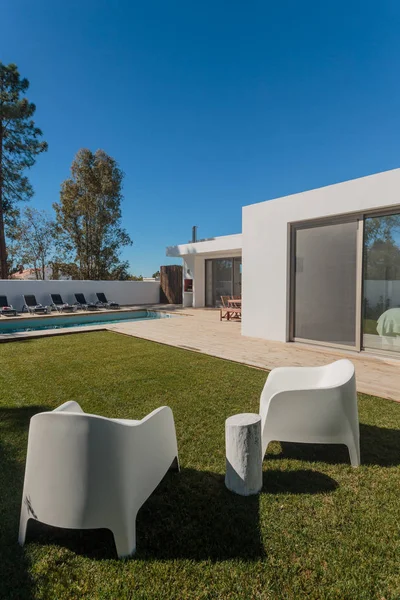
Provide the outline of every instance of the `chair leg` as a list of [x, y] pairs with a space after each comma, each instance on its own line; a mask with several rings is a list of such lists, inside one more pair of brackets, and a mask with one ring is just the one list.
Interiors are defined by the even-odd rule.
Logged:
[[347, 446], [349, 451], [351, 466], [356, 467], [360, 466], [360, 447], [359, 440], [352, 440]]
[[29, 519], [29, 515], [28, 511], [24, 505], [23, 505], [21, 509], [20, 523], [19, 528], [19, 532], [18, 541], [21, 546], [25, 545], [27, 527]]
[[122, 529], [118, 531], [114, 530], [113, 532], [114, 540], [117, 552], [119, 558], [128, 557], [132, 556], [136, 550], [136, 517], [134, 521], [130, 527], [126, 527], [126, 529]]
[[169, 469], [171, 471], [180, 472], [180, 467], [179, 460], [178, 456], [176, 456], [173, 461]]

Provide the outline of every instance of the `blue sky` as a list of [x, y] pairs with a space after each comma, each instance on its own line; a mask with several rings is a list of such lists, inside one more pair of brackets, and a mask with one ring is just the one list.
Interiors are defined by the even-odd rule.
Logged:
[[31, 83], [29, 98], [37, 104], [36, 120], [50, 146], [29, 173], [36, 192], [31, 204], [50, 210], [79, 147], [102, 148], [117, 160], [125, 173], [123, 221], [135, 244], [122, 254], [130, 261], [132, 273], [150, 275], [162, 264], [176, 261], [165, 258], [165, 246], [189, 241], [192, 225], [198, 225], [200, 238], [241, 232], [241, 206], [400, 166], [400, 3], [396, 0], [354, 2], [243, 1], [130, 0], [2, 0], [1, 62], [15, 62]]

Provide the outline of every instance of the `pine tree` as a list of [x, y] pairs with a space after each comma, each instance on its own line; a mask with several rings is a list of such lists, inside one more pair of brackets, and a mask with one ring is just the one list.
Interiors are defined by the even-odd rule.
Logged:
[[36, 126], [32, 118], [37, 108], [23, 96], [30, 86], [27, 79], [21, 77], [15, 64], [4, 65], [0, 61], [0, 278], [4, 279], [8, 277], [8, 270], [5, 225], [14, 223], [17, 215], [16, 202], [23, 200], [28, 200], [34, 193], [27, 177], [23, 174], [24, 170], [33, 166], [37, 155], [47, 150], [47, 143], [40, 140], [42, 133]]

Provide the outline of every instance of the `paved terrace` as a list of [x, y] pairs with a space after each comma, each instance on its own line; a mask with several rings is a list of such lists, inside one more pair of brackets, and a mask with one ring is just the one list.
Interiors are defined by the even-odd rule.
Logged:
[[207, 354], [221, 358], [238, 362], [262, 369], [270, 369], [280, 366], [319, 366], [347, 356], [355, 365], [358, 391], [369, 394], [400, 401], [400, 361], [386, 356], [375, 357], [364, 353], [327, 349], [315, 346], [292, 343], [288, 344], [241, 336], [241, 323], [232, 321], [228, 322], [219, 320], [219, 311], [208, 309], [181, 309], [177, 307], [154, 307], [154, 309], [163, 309], [181, 316], [181, 318], [164, 319], [107, 325], [107, 329], [128, 335]]

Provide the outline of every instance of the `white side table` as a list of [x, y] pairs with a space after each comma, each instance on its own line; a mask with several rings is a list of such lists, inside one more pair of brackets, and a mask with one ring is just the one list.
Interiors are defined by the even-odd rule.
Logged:
[[261, 424], [261, 416], [253, 413], [244, 413], [229, 417], [226, 421], [225, 426], [226, 452], [226, 470], [225, 485], [229, 490], [241, 495], [246, 496], [259, 493], [262, 487], [262, 447]]

